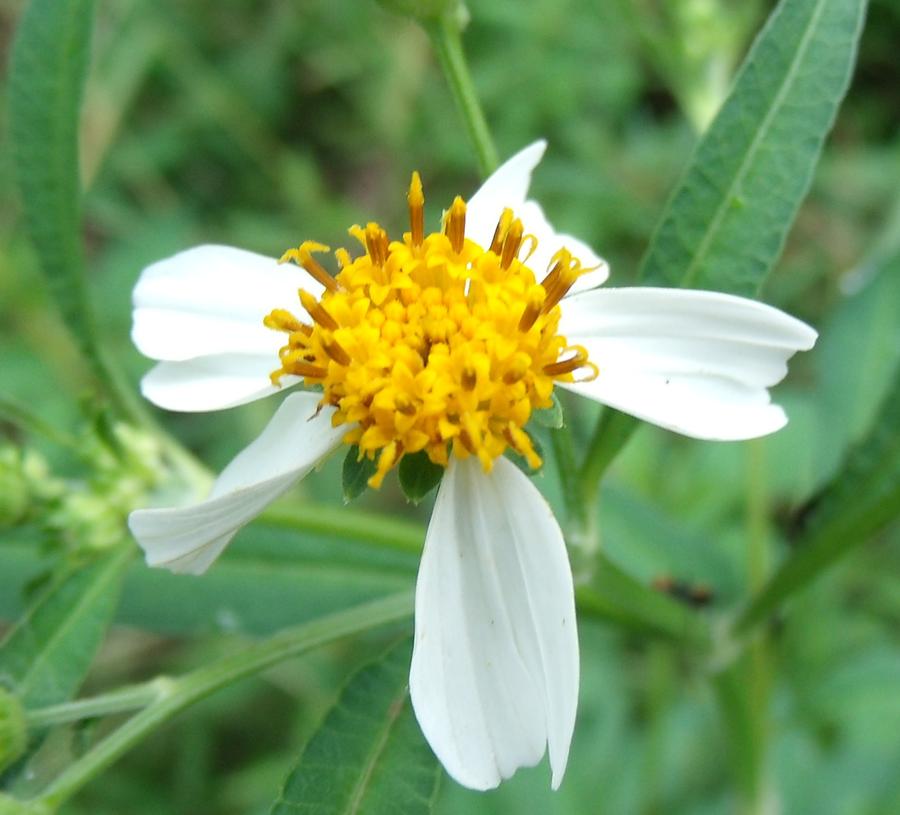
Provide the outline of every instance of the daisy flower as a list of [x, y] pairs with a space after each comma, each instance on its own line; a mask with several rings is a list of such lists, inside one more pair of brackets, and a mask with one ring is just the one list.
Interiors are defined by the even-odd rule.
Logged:
[[308, 389], [286, 396], [261, 435], [224, 468], [207, 499], [192, 506], [138, 510], [129, 524], [150, 565], [196, 574], [207, 569], [239, 530], [342, 444], [352, 444], [372, 465], [371, 487], [377, 487], [404, 456], [420, 455], [445, 468], [427, 532], [416, 585], [414, 649], [410, 677], [411, 702], [426, 738], [449, 774], [464, 786], [487, 790], [549, 752], [553, 788], [563, 779], [575, 720], [579, 681], [579, 660], [572, 576], [562, 532], [545, 500], [526, 475], [503, 454], [514, 451], [535, 468], [542, 463], [526, 427], [534, 411], [549, 407], [557, 386], [674, 431], [700, 439], [736, 440], [760, 436], [782, 428], [787, 419], [766, 390], [785, 376], [788, 357], [813, 345], [817, 334], [802, 322], [759, 302], [719, 293], [655, 288], [597, 288], [608, 276], [608, 265], [583, 242], [555, 231], [526, 191], [546, 144], [538, 141], [510, 159], [467, 201], [454, 199], [438, 232], [426, 233], [422, 184], [415, 173], [408, 191], [410, 230], [394, 242], [376, 222], [350, 228], [362, 252], [336, 251], [336, 274], [314, 257], [328, 248], [308, 240], [277, 260], [224, 246], [200, 246], [145, 268], [135, 289], [133, 338], [140, 351], [159, 362], [142, 380], [143, 395], [163, 408], [181, 411], [213, 411], [259, 399], [302, 381]]

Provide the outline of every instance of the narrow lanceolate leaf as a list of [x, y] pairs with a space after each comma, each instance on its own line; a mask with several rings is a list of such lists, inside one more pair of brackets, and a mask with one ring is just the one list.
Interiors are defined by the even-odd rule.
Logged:
[[66, 701], [77, 689], [87, 672], [116, 609], [124, 570], [131, 557], [131, 548], [121, 548], [86, 566], [73, 571], [50, 585], [25, 612], [0, 645], [0, 682], [12, 688], [27, 707], [39, 707]]
[[388, 653], [353, 676], [319, 729], [312, 737], [271, 811], [271, 815], [417, 815], [432, 812], [440, 774], [440, 767], [421, 735], [410, 706], [407, 687], [411, 649], [408, 641], [391, 649]]
[[832, 482], [807, 505], [793, 552], [736, 622], [736, 631], [744, 632], [763, 620], [787, 598], [804, 587], [835, 562], [900, 516], [900, 372], [898, 372], [884, 402], [884, 407], [876, 421], [871, 436], [851, 451], [844, 466]]
[[84, 280], [84, 260], [80, 223], [80, 191], [78, 149], [78, 127], [83, 88], [88, 64], [93, 5], [93, 0], [32, 0], [24, 12], [14, 43], [9, 80], [9, 96], [11, 151], [20, 189], [26, 223], [53, 294], [68, 326], [83, 344], [92, 331]]
[[813, 169], [850, 79], [866, 4], [865, 0], [782, 0], [755, 42], [724, 105], [702, 139], [661, 220], [642, 266], [643, 283], [719, 290], [753, 296], [778, 257], [797, 210], [808, 189]]

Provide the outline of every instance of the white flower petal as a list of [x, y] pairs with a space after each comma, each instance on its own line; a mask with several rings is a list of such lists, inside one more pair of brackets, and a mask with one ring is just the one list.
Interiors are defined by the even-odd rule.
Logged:
[[553, 788], [558, 788], [565, 770], [577, 706], [579, 666], [573, 583], [562, 533], [548, 505], [529, 479], [507, 460], [499, 457], [488, 476], [475, 457], [463, 461], [453, 458], [441, 484], [426, 538], [416, 588], [415, 644], [410, 677], [411, 700], [424, 735], [449, 774], [461, 784], [476, 789], [492, 789], [522, 766], [535, 765], [549, 746]]
[[233, 459], [214, 483], [210, 496], [205, 501], [188, 507], [139, 510], [129, 516], [129, 526], [139, 545], [144, 549], [148, 566], [164, 566], [174, 572], [198, 574], [206, 570], [240, 529], [314, 467], [338, 445], [347, 428], [331, 427], [332, 408], [327, 408], [317, 413], [318, 393], [295, 393], [286, 398], [260, 436]]
[[[182, 361], [160, 362], [145, 375], [141, 383], [142, 394], [150, 401], [167, 410], [187, 412], [202, 412], [229, 408], [271, 395], [282, 389], [270, 383], [269, 373], [278, 365], [277, 355], [226, 353]], [[283, 388], [300, 381], [299, 377], [285, 376], [281, 380]]]
[[204, 245], [187, 250], [153, 264], [143, 271], [134, 290], [132, 340], [143, 354], [154, 359], [175, 361], [231, 351], [268, 354], [277, 360], [277, 350], [284, 342], [284, 335], [263, 326], [263, 318], [274, 308], [284, 308], [295, 312], [299, 309], [298, 288], [305, 288], [318, 298], [323, 287], [299, 268], [251, 252], [226, 246]]
[[558, 233], [548, 221], [540, 205], [533, 201], [528, 201], [515, 213], [521, 218], [526, 233], [534, 236], [537, 241], [537, 247], [528, 259], [526, 264], [534, 271], [539, 282], [550, 267], [553, 256], [562, 248], [568, 249], [584, 268], [590, 270], [579, 277], [569, 291], [568, 295], [594, 288], [604, 283], [609, 275], [609, 264], [597, 255], [590, 246], [578, 239], [565, 233]]
[[547, 146], [546, 140], [539, 140], [523, 149], [509, 159], [493, 173], [467, 202], [466, 219], [466, 236], [485, 248], [489, 246], [502, 211], [506, 208], [512, 208], [517, 214], [526, 198], [531, 179], [531, 173], [540, 161]]
[[785, 377], [788, 359], [798, 350], [807, 350], [816, 342], [816, 331], [780, 310], [752, 300], [714, 292], [650, 288], [630, 288], [589, 291], [564, 301], [560, 330], [570, 343], [584, 345], [600, 374], [594, 381], [561, 385], [575, 392], [671, 430], [701, 439], [736, 440], [769, 434], [787, 423], [782, 409], [771, 404], [767, 389]]

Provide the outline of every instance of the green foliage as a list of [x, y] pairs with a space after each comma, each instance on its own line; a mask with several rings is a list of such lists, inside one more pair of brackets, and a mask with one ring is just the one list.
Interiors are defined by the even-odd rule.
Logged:
[[16, 695], [0, 686], [0, 774], [24, 753], [27, 745], [28, 732], [24, 709], [20, 700]]
[[17, 31], [10, 70], [9, 97], [12, 150], [28, 227], [53, 295], [67, 324], [79, 340], [87, 347], [94, 329], [88, 305], [84, 276], [84, 255], [81, 238], [81, 218], [78, 149], [78, 126], [89, 53], [94, 0], [31, 0]]
[[424, 451], [404, 456], [398, 467], [398, 475], [401, 487], [407, 499], [417, 504], [423, 500], [440, 482], [443, 475], [443, 468], [432, 463]]
[[53, 582], [34, 601], [0, 644], [0, 679], [15, 691], [25, 705], [34, 707], [53, 704], [67, 699], [75, 692], [87, 673], [115, 611], [124, 568], [132, 554], [130, 548], [121, 547], [89, 564], [74, 568]]
[[365, 667], [350, 679], [337, 703], [312, 737], [271, 810], [271, 815], [289, 815], [298, 811], [314, 815], [379, 815], [424, 815], [432, 811], [441, 774], [440, 767], [421, 735], [410, 705], [407, 684], [411, 650], [409, 641], [404, 641], [375, 662]]
[[[221, 241], [273, 255], [307, 237], [346, 246], [346, 226], [376, 217], [395, 230], [406, 218], [402, 191], [413, 167], [424, 174], [430, 224], [453, 197], [476, 189], [475, 161], [428, 40], [417, 26], [370, 3], [137, 3], [113, 0], [98, 6], [85, 104], [80, 108], [92, 4], [35, 0], [0, 11], [0, 27], [17, 35], [8, 80], [10, 150], [0, 150], [0, 193], [23, 208], [0, 210], [0, 368], [3, 378], [0, 466], [0, 616], [10, 633], [0, 652], [0, 672], [47, 696], [27, 705], [33, 726], [138, 710], [118, 731], [113, 721], [56, 728], [2, 779], [10, 793], [26, 799], [56, 782], [66, 814], [257, 813], [280, 786], [292, 745], [337, 745], [351, 700], [372, 728], [405, 682], [409, 657], [399, 649], [365, 691], [358, 673], [336, 709], [335, 690], [384, 644], [373, 626], [407, 619], [429, 504], [410, 506], [393, 478], [347, 505], [340, 456], [242, 533], [204, 578], [177, 576], [132, 561], [103, 653], [94, 648], [105, 627], [70, 587], [79, 574], [60, 572], [64, 550], [117, 539], [123, 515], [154, 484], [177, 490], [142, 431], [124, 446], [83, 431], [105, 409], [40, 280], [42, 271], [80, 345], [110, 336], [109, 354], [128, 365], [131, 395], [147, 365], [127, 343], [130, 290], [142, 266], [194, 243]], [[804, 205], [794, 217], [848, 75], [862, 3], [784, 2], [750, 53], [738, 83], [667, 207], [644, 268], [650, 279], [753, 292], [772, 269], [766, 296], [820, 330], [818, 348], [792, 361], [790, 379], [773, 395], [791, 417], [787, 429], [753, 446], [701, 444], [648, 428], [623, 447], [637, 422], [617, 412], [567, 401], [565, 431], [575, 452], [590, 451], [573, 484], [558, 483], [553, 449], [535, 482], [563, 522], [569, 505], [588, 506], [577, 482], [602, 482], [597, 568], [577, 571], [583, 690], [569, 768], [561, 791], [549, 791], [545, 767], [522, 771], [488, 796], [443, 783], [434, 808], [445, 815], [594, 812], [716, 812], [779, 806], [786, 812], [900, 812], [896, 626], [900, 611], [898, 540], [888, 412], [897, 362], [897, 252], [900, 242], [895, 48], [900, 22], [892, 0], [873, 0], [857, 78]], [[473, 80], [502, 157], [542, 135], [550, 144], [532, 187], [554, 225], [586, 240], [613, 265], [612, 285], [628, 285], [694, 136], [722, 97], [764, 4], [701, 0], [681, 3], [499, 0], [475, 6], [462, 38]], [[273, 406], [264, 402], [213, 415], [166, 415], [164, 424], [213, 469], [222, 466], [267, 422]], [[425, 750], [406, 703], [391, 736], [392, 756]], [[46, 665], [71, 692], [93, 658], [84, 701], [53, 705]], [[662, 590], [672, 583], [709, 590], [701, 610]], [[533, 430], [543, 440], [559, 419], [555, 409], [534, 415]], [[749, 541], [776, 565], [751, 579]], [[0, 795], [1, 812], [50, 811]], [[354, 772], [342, 764], [307, 780], [312, 784]], [[224, 649], [229, 680], [213, 675]], [[54, 568], [61, 578], [49, 587], [38, 581]], [[260, 643], [246, 639], [301, 626]], [[735, 184], [742, 209], [725, 196]], [[14, 169], [22, 196], [10, 194]]]
[[823, 144], [848, 85], [866, 5], [865, 0], [783, 0], [770, 18], [743, 65], [728, 99], [704, 136], [671, 199], [642, 265], [644, 283], [726, 291], [749, 296], [755, 294], [780, 254], [786, 236], [808, 187]]
[[794, 543], [795, 551], [778, 570], [764, 589], [741, 616], [736, 627], [741, 632], [759, 621], [843, 556], [900, 516], [900, 371], [884, 401], [883, 411], [876, 419], [871, 436], [852, 449], [842, 470], [820, 493], [813, 497], [802, 512], [801, 529]]

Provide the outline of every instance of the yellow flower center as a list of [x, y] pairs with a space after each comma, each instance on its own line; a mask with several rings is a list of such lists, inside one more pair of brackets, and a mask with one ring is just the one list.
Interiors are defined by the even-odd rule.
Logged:
[[572, 381], [577, 371], [591, 378], [598, 374], [582, 346], [569, 347], [558, 331], [561, 299], [584, 270], [565, 248], [556, 254], [544, 279], [538, 284], [534, 272], [518, 257], [524, 244], [537, 245], [510, 210], [502, 212], [490, 247], [485, 249], [465, 237], [466, 204], [458, 196], [445, 216], [443, 232], [424, 235], [424, 198], [419, 175], [414, 172], [408, 195], [411, 229], [400, 241], [390, 241], [386, 232], [375, 223], [349, 229], [366, 251], [354, 260], [343, 248], [335, 252], [340, 270], [334, 277], [312, 256], [329, 248], [309, 241], [285, 253], [281, 262], [294, 261], [325, 287], [319, 300], [301, 288], [299, 300], [312, 322], [303, 322], [289, 312], [278, 308], [265, 317], [266, 326], [287, 333], [289, 342], [279, 351], [281, 365], [271, 376], [276, 385], [283, 375], [295, 375], [323, 389], [322, 405], [334, 406], [333, 424], [351, 426], [344, 440], [378, 465], [369, 485], [378, 488], [387, 472], [405, 455], [424, 451], [432, 462], [446, 467], [451, 453], [461, 458], [476, 454], [486, 471], [510, 447], [535, 468], [542, 464], [525, 427], [535, 409], [549, 408], [555, 381]]

